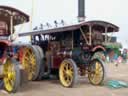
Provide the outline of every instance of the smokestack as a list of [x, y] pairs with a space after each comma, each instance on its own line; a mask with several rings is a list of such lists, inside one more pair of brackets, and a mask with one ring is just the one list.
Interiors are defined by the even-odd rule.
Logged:
[[85, 21], [85, 0], [78, 0], [78, 22], [81, 22]]

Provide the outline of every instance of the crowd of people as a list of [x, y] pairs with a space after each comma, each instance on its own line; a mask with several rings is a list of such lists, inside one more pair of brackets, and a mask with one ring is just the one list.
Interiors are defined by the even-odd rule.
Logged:
[[123, 51], [117, 50], [116, 49], [114, 50], [115, 49], [111, 50], [112, 51], [108, 52], [108, 56], [107, 61], [113, 63], [115, 63], [117, 65], [121, 63], [127, 63], [128, 61], [128, 49], [123, 49]]

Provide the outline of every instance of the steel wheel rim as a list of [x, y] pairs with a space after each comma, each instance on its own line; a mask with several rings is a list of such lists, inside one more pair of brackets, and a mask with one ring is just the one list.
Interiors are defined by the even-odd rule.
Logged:
[[[99, 84], [102, 80], [104, 75], [104, 70], [103, 67], [101, 63], [97, 61], [95, 62], [95, 64], [91, 65], [91, 72], [89, 73], [89, 78], [90, 80], [93, 84], [96, 84], [96, 85]], [[92, 67], [94, 68], [92, 69]], [[94, 66], [93, 65], [94, 65]], [[95, 67], [95, 68], [94, 67]], [[93, 70], [93, 71], [92, 71]]]
[[28, 76], [28, 80], [32, 80], [33, 76], [35, 75], [36, 69], [36, 57], [34, 53], [31, 49], [32, 48], [25, 48], [25, 51], [23, 57], [23, 62], [22, 60], [23, 67], [27, 72]]
[[16, 75], [14, 66], [10, 60], [9, 61], [8, 59], [6, 64], [4, 64], [4, 69], [3, 73], [4, 71], [4, 76], [5, 76], [3, 80], [4, 80], [4, 85], [7, 91], [11, 92], [13, 89], [15, 85], [15, 83], [16, 77], [15, 79]]
[[69, 62], [66, 61], [62, 62], [62, 63], [60, 67], [60, 75], [61, 83], [66, 87], [70, 86], [73, 80], [73, 67]]

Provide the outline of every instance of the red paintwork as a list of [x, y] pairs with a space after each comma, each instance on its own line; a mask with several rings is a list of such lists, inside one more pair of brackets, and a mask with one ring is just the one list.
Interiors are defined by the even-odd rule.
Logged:
[[0, 59], [0, 63], [3, 64], [4, 64], [7, 57], [6, 54], [7, 50], [6, 52], [6, 47], [10, 46], [11, 44], [12, 43], [6, 40], [0, 40], [0, 47], [3, 47], [4, 49], [4, 51], [2, 57]]
[[[11, 46], [12, 44], [13, 43], [7, 40], [0, 40], [0, 43], [3, 43], [4, 45]], [[1, 47], [1, 46], [0, 45], [0, 47]]]
[[92, 50], [92, 52], [96, 51], [98, 49], [102, 49], [103, 51], [107, 50], [103, 47], [104, 46], [99, 45], [95, 46]]
[[57, 69], [59, 68], [61, 63], [63, 60], [64, 59], [59, 56], [53, 56], [52, 61], [53, 59], [52, 64], [52, 68]]
[[21, 64], [22, 64], [22, 60], [24, 52], [23, 50], [25, 49], [23, 47], [19, 47], [21, 48], [18, 50], [18, 57]]
[[4, 61], [8, 58], [6, 56], [2, 56], [4, 57], [0, 58], [0, 63], [3, 64], [6, 62]]

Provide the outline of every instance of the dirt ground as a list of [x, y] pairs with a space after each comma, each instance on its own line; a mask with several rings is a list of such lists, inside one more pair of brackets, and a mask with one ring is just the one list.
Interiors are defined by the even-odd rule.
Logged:
[[[112, 89], [111, 89], [104, 85], [102, 86], [94, 86], [90, 84], [87, 78], [83, 78], [83, 77], [79, 79], [79, 83], [73, 88], [65, 88], [60, 85], [59, 80], [44, 80], [37, 82], [30, 82], [26, 84], [25, 84], [21, 87], [17, 93], [13, 94], [9, 94], [3, 90], [0, 90], [0, 96], [128, 96], [128, 88]], [[117, 68], [115, 65], [111, 64], [107, 64], [106, 69], [107, 67], [107, 75], [106, 82], [110, 80], [122, 80], [126, 82], [128, 82], [128, 64], [120, 64]]]

